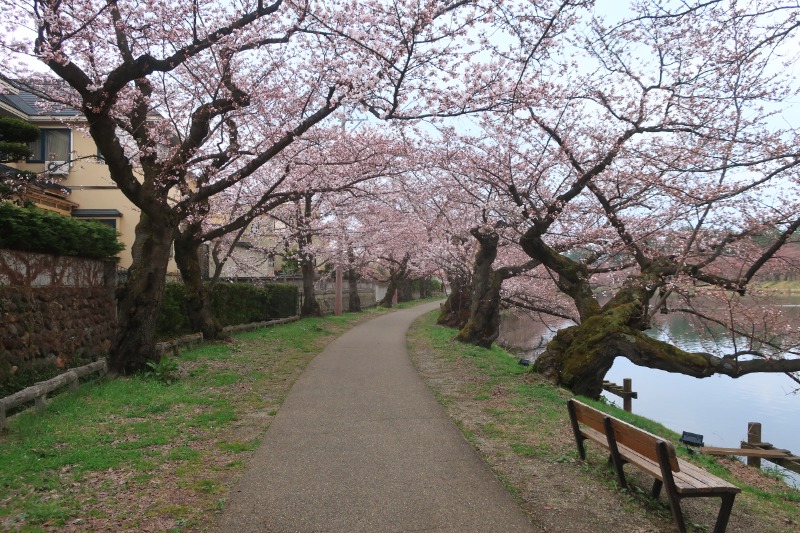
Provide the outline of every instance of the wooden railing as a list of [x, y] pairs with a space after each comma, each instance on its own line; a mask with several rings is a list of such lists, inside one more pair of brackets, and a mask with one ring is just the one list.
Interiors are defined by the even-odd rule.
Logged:
[[761, 423], [751, 421], [748, 425], [748, 441], [741, 441], [741, 448], [702, 447], [701, 452], [713, 455], [729, 455], [747, 457], [747, 465], [760, 468], [762, 459], [769, 461], [793, 472], [800, 473], [800, 456], [794, 454], [788, 450], [775, 448], [771, 443], [762, 442]]
[[99, 373], [103, 376], [107, 371], [107, 361], [103, 359], [84, 366], [69, 370], [51, 379], [37, 383], [7, 397], [0, 399], [0, 432], [6, 428], [7, 411], [34, 400], [37, 412], [43, 412], [47, 406], [47, 394], [69, 385], [70, 390], [76, 390], [79, 385], [79, 379], [94, 373]]
[[623, 409], [628, 412], [632, 412], [632, 399], [637, 399], [639, 393], [632, 391], [632, 380], [629, 378], [624, 378], [622, 386], [609, 381], [603, 381], [602, 389], [623, 398]]
[[[106, 374], [108, 370], [106, 358], [83, 366], [69, 370], [53, 378], [33, 385], [0, 400], [0, 431], [5, 431], [8, 411], [29, 402], [34, 401], [38, 412], [45, 412], [47, 405], [47, 395], [65, 386], [69, 386], [70, 390], [76, 390], [79, 385], [79, 379], [94, 373]], [[169, 352], [177, 355], [179, 347], [189, 346], [202, 342], [202, 333], [196, 333], [157, 344], [156, 351], [162, 356]], [[261, 328], [283, 324], [299, 320], [299, 316], [290, 317], [262, 322], [225, 327], [225, 332], [236, 332]]]

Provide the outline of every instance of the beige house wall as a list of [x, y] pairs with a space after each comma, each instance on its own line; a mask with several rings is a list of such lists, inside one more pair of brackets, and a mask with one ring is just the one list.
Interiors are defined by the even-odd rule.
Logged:
[[[72, 162], [66, 175], [49, 176], [59, 184], [72, 190], [67, 199], [79, 205], [78, 209], [115, 209], [121, 213], [121, 217], [115, 217], [117, 230], [120, 234], [119, 240], [125, 245], [125, 249], [118, 255], [120, 268], [129, 268], [132, 262], [131, 251], [135, 236], [135, 228], [140, 216], [140, 211], [128, 200], [111, 179], [106, 165], [97, 159], [97, 149], [93, 139], [74, 124], [59, 120], [44, 120], [40, 117], [29, 117], [28, 120], [42, 129], [51, 128], [63, 129], [70, 128], [71, 135]], [[20, 162], [11, 165], [20, 169], [40, 173], [45, 173], [45, 162]], [[173, 258], [169, 263], [168, 271], [174, 274], [178, 270]]]

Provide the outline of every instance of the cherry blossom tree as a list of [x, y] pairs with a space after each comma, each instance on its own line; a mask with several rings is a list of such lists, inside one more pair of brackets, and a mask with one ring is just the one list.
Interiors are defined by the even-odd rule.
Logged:
[[[503, 165], [508, 161], [497, 161], [495, 156], [508, 157], [507, 153], [497, 147], [493, 141], [486, 141], [483, 136], [458, 135], [452, 128], [441, 129], [439, 141], [425, 143], [437, 147], [428, 156], [433, 163], [427, 177], [435, 183], [440, 193], [428, 195], [433, 200], [430, 209], [436, 209], [447, 223], [450, 235], [448, 250], [452, 252], [471, 240], [474, 245], [467, 275], [454, 276], [455, 286], [440, 316], [439, 322], [460, 329], [457, 340], [487, 347], [499, 337], [500, 311], [503, 305], [502, 290], [503, 283], [536, 267], [539, 263], [525, 255], [516, 242], [520, 238], [519, 227], [522, 220], [498, 181], [499, 174], [504, 172]], [[492, 123], [483, 121], [483, 133], [490, 129]], [[458, 273], [466, 270], [463, 266], [453, 271]]]
[[[177, 4], [170, 2], [40, 1], [12, 0], [2, 22], [7, 33], [2, 48], [3, 80], [17, 84], [22, 77], [27, 87], [46, 99], [78, 108], [87, 120], [88, 130], [107, 163], [111, 178], [130, 201], [141, 209], [129, 280], [122, 290], [119, 308], [120, 329], [109, 356], [113, 369], [126, 373], [142, 369], [154, 357], [155, 323], [161, 299], [171, 243], [182, 222], [203, 218], [211, 197], [244, 180], [255, 179], [260, 168], [345, 102], [360, 102], [383, 118], [400, 113], [419, 114], [421, 109], [456, 115], [480, 104], [479, 86], [466, 86], [457, 98], [427, 98], [420, 93], [428, 79], [457, 78], [469, 60], [453, 43], [478, 23], [488, 8], [472, 2], [397, 2], [351, 1], [313, 4], [301, 1], [235, 0], [223, 3], [205, 0]], [[22, 71], [18, 58], [27, 55], [44, 63], [63, 83]], [[30, 30], [32, 38], [19, 33], [20, 27]]]
[[[796, 38], [798, 9], [765, 2], [753, 6], [731, 2], [674, 3], [643, 2], [634, 18], [606, 29], [598, 20], [583, 41], [576, 40], [574, 68], [543, 88], [540, 76], [526, 76], [515, 89], [520, 101], [504, 120], [508, 133], [497, 146], [516, 167], [497, 173], [499, 185], [525, 220], [520, 245], [529, 257], [540, 262], [551, 276], [550, 286], [571, 300], [576, 325], [560, 330], [535, 363], [538, 371], [578, 393], [599, 396], [604, 375], [618, 355], [637, 364], [699, 377], [721, 374], [736, 377], [752, 372], [795, 372], [800, 370], [799, 340], [794, 329], [778, 329], [779, 324], [758, 312], [749, 284], [786, 244], [798, 240], [798, 179], [797, 124], [779, 120], [798, 88], [788, 65], [796, 65], [796, 50], [783, 45], [784, 39]], [[705, 324], [721, 326], [734, 342], [734, 352], [690, 352], [644, 334], [662, 313], [685, 313]], [[603, 304], [595, 290], [601, 277], [615, 289]]]

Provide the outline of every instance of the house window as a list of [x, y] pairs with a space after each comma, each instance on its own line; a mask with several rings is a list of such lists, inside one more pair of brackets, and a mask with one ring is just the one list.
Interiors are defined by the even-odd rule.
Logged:
[[116, 220], [114, 219], [103, 219], [97, 218], [99, 219], [94, 219], [95, 222], [98, 222], [108, 226], [115, 230], [117, 229], [116, 226]]
[[69, 161], [71, 152], [71, 137], [69, 129], [53, 129], [41, 128], [39, 139], [29, 144], [30, 149], [33, 153], [29, 161], [33, 162], [54, 161]]
[[73, 209], [72, 212], [73, 217], [85, 220], [89, 220], [102, 223], [116, 230], [117, 228], [117, 220], [122, 217], [122, 213], [116, 209]]

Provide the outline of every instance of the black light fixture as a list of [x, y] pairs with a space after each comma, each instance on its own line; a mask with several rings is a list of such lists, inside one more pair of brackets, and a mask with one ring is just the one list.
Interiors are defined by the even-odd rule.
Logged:
[[694, 451], [691, 447], [704, 447], [703, 435], [698, 434], [684, 431], [679, 439], [681, 443], [685, 445], [687, 449], [690, 453], [694, 453]]

